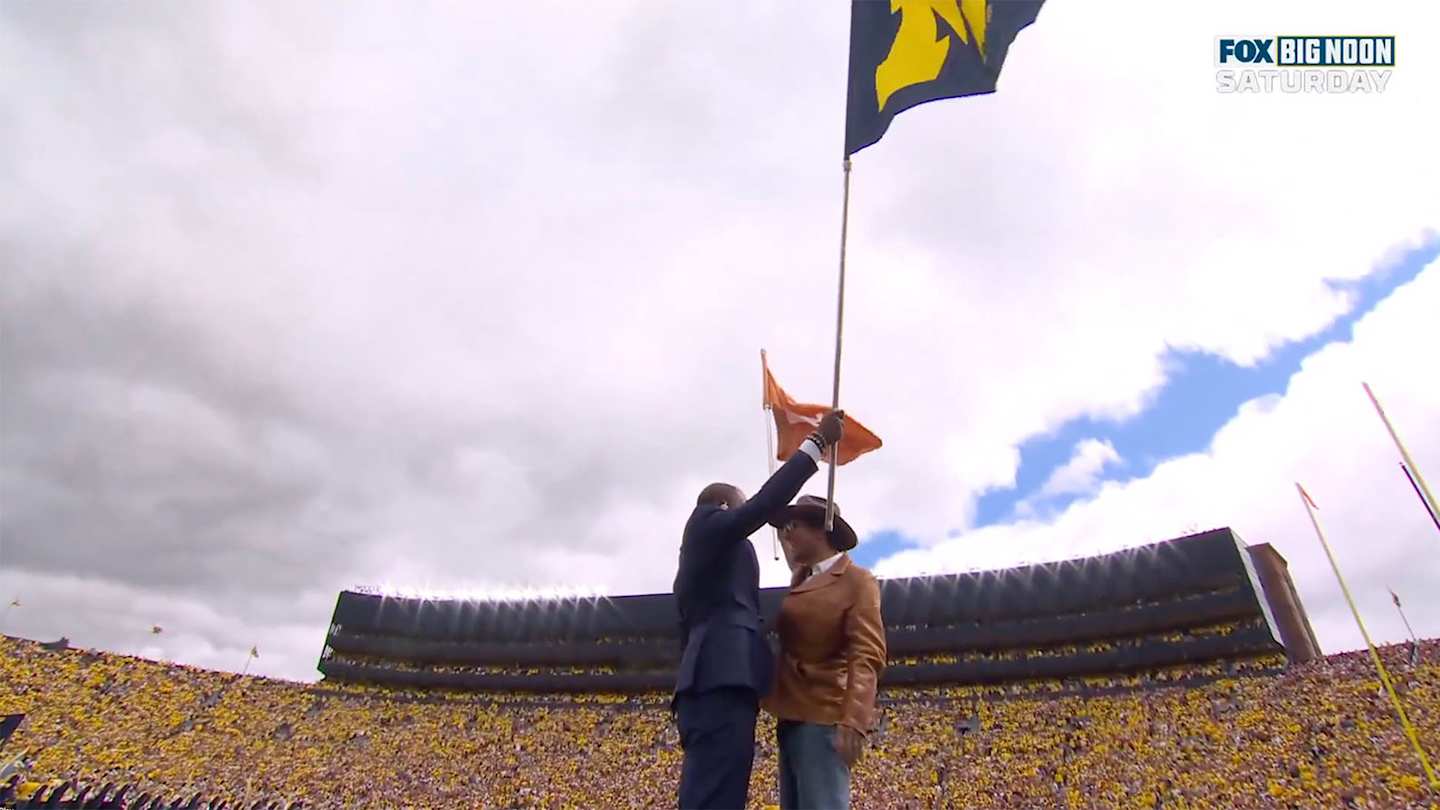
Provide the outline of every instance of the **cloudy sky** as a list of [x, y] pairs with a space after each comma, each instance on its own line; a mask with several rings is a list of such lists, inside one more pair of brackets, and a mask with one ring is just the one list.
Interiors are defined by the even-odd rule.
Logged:
[[[4, 632], [233, 669], [258, 642], [261, 673], [310, 680], [337, 591], [359, 583], [438, 589], [592, 588], [615, 594], [668, 588], [682, 524], [700, 486], [717, 479], [757, 488], [765, 469], [757, 351], [766, 346], [778, 378], [797, 398], [824, 401], [829, 392], [848, 14], [842, 1], [527, 3], [269, 4], [8, 2], [0, 6], [0, 565]], [[1361, 644], [1292, 486], [1301, 479], [1313, 495], [1374, 636], [1394, 641], [1404, 634], [1385, 589], [1396, 588], [1419, 634], [1440, 635], [1440, 547], [1359, 384], [1372, 383], [1433, 486], [1440, 486], [1440, 165], [1433, 102], [1440, 84], [1440, 22], [1433, 4], [1051, 2], [1012, 48], [998, 95], [916, 108], [855, 160], [843, 403], [886, 439], [886, 447], [841, 471], [838, 499], [865, 539], [860, 556], [884, 575], [963, 570], [1085, 554], [1224, 525], [1285, 555], [1327, 651]], [[1396, 33], [1398, 66], [1383, 95], [1221, 95], [1215, 91], [1215, 37], [1282, 33]], [[767, 584], [784, 582], [783, 566], [768, 562]]]

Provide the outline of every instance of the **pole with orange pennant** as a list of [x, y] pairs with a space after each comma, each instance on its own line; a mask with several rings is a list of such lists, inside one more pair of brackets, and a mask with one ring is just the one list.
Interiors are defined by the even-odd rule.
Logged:
[[1413, 644], [1418, 645], [1418, 639], [1406, 616], [1399, 596], [1393, 589], [1387, 588], [1392, 598], [1392, 601], [1398, 612]]
[[[762, 409], [765, 421], [766, 452], [768, 471], [768, 476], [773, 476], [776, 471], [776, 456], [771, 424], [772, 416], [772, 407], [768, 391], [769, 376], [767, 355], [766, 350], [762, 348], [760, 352], [762, 364]], [[772, 526], [772, 550], [776, 561], [780, 560], [780, 547], [778, 533], [779, 529]]]
[[1410, 665], [1413, 667], [1418, 665], [1419, 660], [1420, 646], [1419, 641], [1405, 614], [1400, 598], [1394, 590], [1387, 587], [1398, 613], [1410, 637], [1411, 642]]
[[[1362, 386], [1396, 446], [1400, 454], [1407, 473], [1426, 507], [1429, 515], [1433, 521], [1440, 512], [1440, 508], [1414, 461], [1405, 447], [1368, 383], [1362, 382]], [[1440, 528], [1439, 522], [1436, 528]]]
[[1414, 750], [1431, 788], [1440, 788], [1440, 778], [1436, 774], [1406, 714], [1388, 673], [1370, 637], [1319, 523], [1315, 513], [1318, 508], [1303, 487], [1296, 481], [1296, 487], [1321, 545], [1327, 557], [1360, 632], [1366, 644], [1383, 686], [1396, 712], [1402, 727]]

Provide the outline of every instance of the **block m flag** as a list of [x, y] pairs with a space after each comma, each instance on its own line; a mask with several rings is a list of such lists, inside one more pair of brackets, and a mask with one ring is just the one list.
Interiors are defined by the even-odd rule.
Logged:
[[847, 157], [881, 139], [895, 114], [930, 101], [994, 92], [1008, 50], [1019, 30], [1034, 22], [1044, 0], [852, 0], [850, 50], [845, 153]]

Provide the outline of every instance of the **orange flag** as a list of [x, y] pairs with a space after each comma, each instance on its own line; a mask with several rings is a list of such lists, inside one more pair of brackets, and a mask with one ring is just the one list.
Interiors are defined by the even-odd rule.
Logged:
[[[820, 418], [831, 408], [821, 405], [798, 403], [779, 386], [769, 369], [765, 354], [761, 352], [764, 377], [764, 407], [770, 410], [775, 421], [777, 437], [777, 460], [786, 460], [798, 450], [800, 444], [818, 425]], [[880, 438], [847, 413], [844, 423], [844, 434], [838, 446], [837, 465], [844, 465], [864, 454], [883, 446]]]

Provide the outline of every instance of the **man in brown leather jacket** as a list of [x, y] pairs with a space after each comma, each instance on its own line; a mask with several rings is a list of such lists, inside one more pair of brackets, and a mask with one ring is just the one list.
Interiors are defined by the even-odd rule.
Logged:
[[791, 589], [784, 599], [776, 623], [781, 645], [774, 690], [761, 705], [777, 718], [781, 807], [828, 810], [849, 808], [850, 769], [859, 759], [869, 731], [873, 728], [877, 684], [887, 657], [878, 583], [870, 573], [852, 562], [845, 552], [855, 547], [858, 537], [836, 508], [832, 531], [824, 531], [826, 500], [805, 495], [773, 519], [794, 572]]

